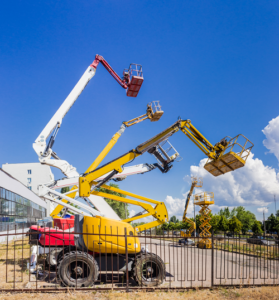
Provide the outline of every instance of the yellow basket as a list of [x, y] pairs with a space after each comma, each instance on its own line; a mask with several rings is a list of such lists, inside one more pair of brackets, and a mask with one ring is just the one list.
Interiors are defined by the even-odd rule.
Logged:
[[194, 205], [201, 205], [214, 204], [214, 193], [212, 192], [200, 192], [202, 193], [195, 194], [194, 197]]
[[[216, 177], [223, 174], [233, 171], [242, 167], [245, 165], [247, 159], [251, 152], [251, 150], [254, 145], [250, 140], [241, 134], [238, 135], [230, 140], [228, 145], [223, 154], [216, 160], [209, 159], [204, 166], [205, 169], [214, 176]], [[242, 143], [241, 140], [245, 140]]]

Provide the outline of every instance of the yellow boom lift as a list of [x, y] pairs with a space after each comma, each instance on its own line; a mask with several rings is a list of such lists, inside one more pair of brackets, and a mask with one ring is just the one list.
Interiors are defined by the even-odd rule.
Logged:
[[187, 212], [191, 197], [193, 193], [195, 187], [202, 187], [203, 183], [203, 181], [201, 177], [198, 177], [194, 176], [190, 179], [192, 179], [192, 182], [190, 190], [188, 194], [187, 195], [184, 212], [183, 215], [182, 222], [190, 224], [190, 227], [186, 233], [182, 231], [181, 232], [181, 236], [185, 237], [186, 238], [191, 237], [196, 228], [196, 226], [195, 222], [188, 218], [187, 217]]
[[[140, 285], [151, 286], [161, 284], [165, 277], [165, 266], [160, 257], [152, 253], [141, 252], [141, 245], [136, 233], [146, 229], [154, 227], [168, 221], [168, 214], [164, 203], [105, 185], [115, 174], [122, 173], [124, 166], [146, 152], [154, 155], [158, 161], [158, 167], [164, 174], [171, 169], [173, 161], [180, 156], [172, 146], [168, 149], [163, 149], [162, 144], [172, 135], [180, 130], [208, 156], [209, 160], [204, 167], [216, 177], [244, 166], [253, 145], [244, 135], [244, 147], [239, 142], [240, 135], [231, 140], [224, 139], [213, 145], [192, 125], [190, 120], [179, 120], [157, 135], [121, 156], [97, 168], [99, 161], [94, 165], [95, 169], [85, 173], [79, 178], [79, 197], [87, 197], [91, 194], [122, 202], [140, 206], [145, 209], [146, 213], [122, 221], [118, 221], [100, 216], [96, 217], [76, 215], [75, 220], [75, 232], [83, 232], [75, 237], [76, 246], [83, 251], [79, 252], [71, 251], [58, 261], [58, 276], [65, 285], [76, 286], [76, 279], [68, 277], [67, 272], [73, 262], [80, 265], [86, 264], [92, 275], [85, 278], [84, 274], [78, 286], [87, 286], [92, 285], [98, 276], [100, 262], [98, 256], [88, 258], [88, 251], [102, 253], [113, 257], [118, 254], [123, 258], [123, 262], [135, 279]], [[155, 221], [134, 228], [128, 223], [147, 216], [153, 216]], [[101, 187], [138, 199], [134, 200], [105, 193], [98, 191]], [[240, 147], [240, 151], [234, 152], [236, 145]], [[174, 150], [174, 154], [170, 156], [170, 149]], [[100, 154], [100, 162], [104, 156]], [[65, 200], [72, 200], [65, 196]], [[106, 272], [110, 270], [107, 266]], [[100, 177], [104, 179], [98, 181]], [[146, 272], [145, 277], [142, 272]]]

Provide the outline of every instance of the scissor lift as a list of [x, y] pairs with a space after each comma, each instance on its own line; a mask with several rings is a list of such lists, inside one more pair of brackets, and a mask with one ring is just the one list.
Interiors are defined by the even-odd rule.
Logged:
[[202, 224], [201, 224], [199, 228], [201, 229], [200, 236], [202, 239], [198, 242], [197, 247], [203, 249], [211, 249], [212, 247], [211, 238], [210, 240], [211, 234], [209, 230], [210, 230], [211, 226], [209, 222], [211, 219], [209, 215], [211, 211], [208, 206], [214, 204], [214, 193], [212, 192], [203, 192], [198, 194], [194, 195], [194, 205], [198, 205], [202, 208], [199, 212], [201, 216], [200, 220]]

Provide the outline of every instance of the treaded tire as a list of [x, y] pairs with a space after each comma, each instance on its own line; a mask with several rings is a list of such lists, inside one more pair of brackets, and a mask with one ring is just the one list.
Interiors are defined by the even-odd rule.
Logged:
[[133, 265], [133, 275], [134, 279], [138, 284], [140, 286], [144, 286], [148, 287], [157, 286], [163, 283], [165, 279], [166, 274], [166, 270], [165, 265], [162, 259], [157, 255], [153, 253], [143, 253], [139, 255], [138, 254], [135, 261]]
[[81, 251], [73, 251], [64, 253], [64, 258], [60, 259], [58, 262], [57, 270], [57, 274], [60, 280], [62, 285], [70, 287], [87, 287], [93, 285], [98, 278], [99, 274], [99, 268], [97, 263], [95, 259], [89, 254], [85, 253]]

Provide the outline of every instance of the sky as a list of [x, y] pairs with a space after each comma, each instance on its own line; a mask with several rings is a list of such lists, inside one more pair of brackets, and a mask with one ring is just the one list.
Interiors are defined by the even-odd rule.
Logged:
[[[131, 62], [143, 65], [144, 82], [137, 98], [127, 98], [125, 92], [100, 64], [96, 74], [64, 118], [53, 149], [60, 157], [76, 167], [80, 173], [84, 172], [119, 128], [122, 122], [145, 113], [146, 106], [150, 101], [159, 100], [164, 111], [163, 117], [157, 122], [146, 121], [127, 129], [103, 162], [107, 162], [125, 153], [173, 124], [179, 117], [190, 120], [213, 145], [227, 135], [232, 137], [241, 133], [250, 139], [255, 145], [245, 167], [234, 172], [214, 178], [203, 169], [205, 155], [180, 131], [169, 139], [184, 160], [177, 162], [167, 174], [162, 174], [158, 169], [143, 175], [132, 176], [120, 183], [120, 188], [153, 199], [166, 202], [170, 216], [175, 215], [181, 219], [187, 193], [190, 187], [191, 175], [203, 176], [204, 183], [203, 190], [215, 193], [215, 204], [211, 209], [215, 214], [221, 207], [242, 205], [256, 214], [260, 221], [264, 210], [267, 216], [275, 211], [274, 194], [279, 203], [279, 124], [278, 95], [279, 43], [278, 39], [279, 19], [279, 1], [124, 1], [80, 1], [6, 1], [1, 4], [0, 19], [0, 99], [1, 107], [0, 130], [1, 135], [0, 164], [11, 163], [37, 162], [38, 158], [32, 147], [33, 142], [70, 92], [88, 66], [92, 63], [96, 54], [102, 55], [119, 75]], [[156, 162], [154, 157], [147, 153], [137, 159], [134, 164]], [[61, 171], [52, 169], [56, 179], [64, 177]], [[140, 211], [135, 207], [130, 207], [132, 213]], [[189, 206], [190, 217], [193, 207]]]

